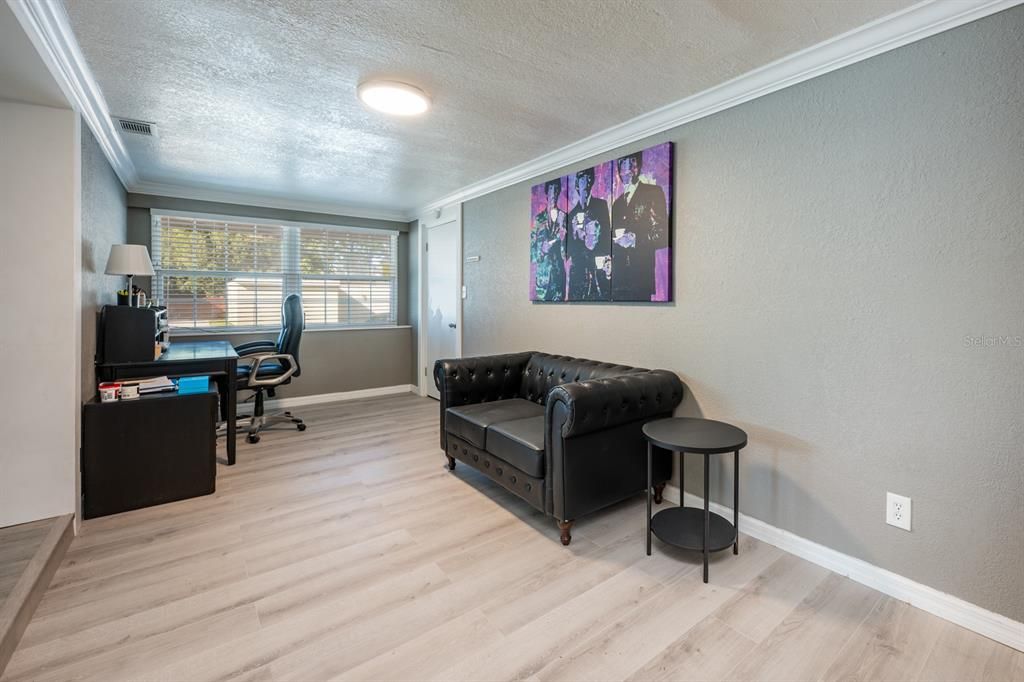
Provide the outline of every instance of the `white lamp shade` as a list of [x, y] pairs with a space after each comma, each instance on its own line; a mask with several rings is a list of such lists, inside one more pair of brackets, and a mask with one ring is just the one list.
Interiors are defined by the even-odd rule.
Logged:
[[153, 276], [155, 272], [147, 248], [142, 245], [120, 244], [112, 245], [104, 274], [113, 275], [130, 275]]

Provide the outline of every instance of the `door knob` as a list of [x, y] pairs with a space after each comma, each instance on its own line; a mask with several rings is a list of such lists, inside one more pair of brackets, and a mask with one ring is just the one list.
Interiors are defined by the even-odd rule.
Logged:
[[448, 326], [449, 328], [454, 329], [457, 327], [456, 323], [449, 323]]

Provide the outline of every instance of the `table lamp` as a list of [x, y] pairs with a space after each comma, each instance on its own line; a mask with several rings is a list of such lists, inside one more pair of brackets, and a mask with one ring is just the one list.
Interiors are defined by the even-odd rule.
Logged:
[[116, 244], [111, 247], [105, 271], [106, 275], [126, 275], [128, 279], [129, 306], [133, 305], [134, 299], [132, 290], [133, 275], [154, 276], [155, 272], [147, 249], [144, 245]]

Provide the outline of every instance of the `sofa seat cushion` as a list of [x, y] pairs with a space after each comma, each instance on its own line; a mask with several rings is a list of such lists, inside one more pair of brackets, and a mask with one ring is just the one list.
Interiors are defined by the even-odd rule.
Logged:
[[448, 432], [482, 449], [487, 449], [486, 435], [488, 427], [494, 424], [529, 417], [539, 416], [543, 419], [544, 409], [541, 405], [522, 399], [503, 400], [472, 404], [448, 408], [446, 412], [445, 427]]
[[544, 477], [544, 439], [545, 417], [541, 415], [500, 422], [487, 427], [488, 452], [533, 477], [540, 478]]

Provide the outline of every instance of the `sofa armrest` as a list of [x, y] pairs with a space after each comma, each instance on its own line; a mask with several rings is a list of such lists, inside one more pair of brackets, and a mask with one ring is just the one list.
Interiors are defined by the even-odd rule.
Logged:
[[683, 384], [675, 374], [666, 370], [652, 370], [564, 384], [553, 388], [548, 395], [547, 404], [548, 419], [550, 424], [552, 412], [557, 408], [566, 416], [561, 425], [561, 438], [570, 438], [640, 420], [671, 414], [683, 399]]
[[440, 439], [442, 449], [447, 449], [445, 422], [445, 411], [450, 407], [518, 397], [525, 368], [534, 351], [520, 353], [436, 360], [433, 372], [435, 384], [440, 394]]

